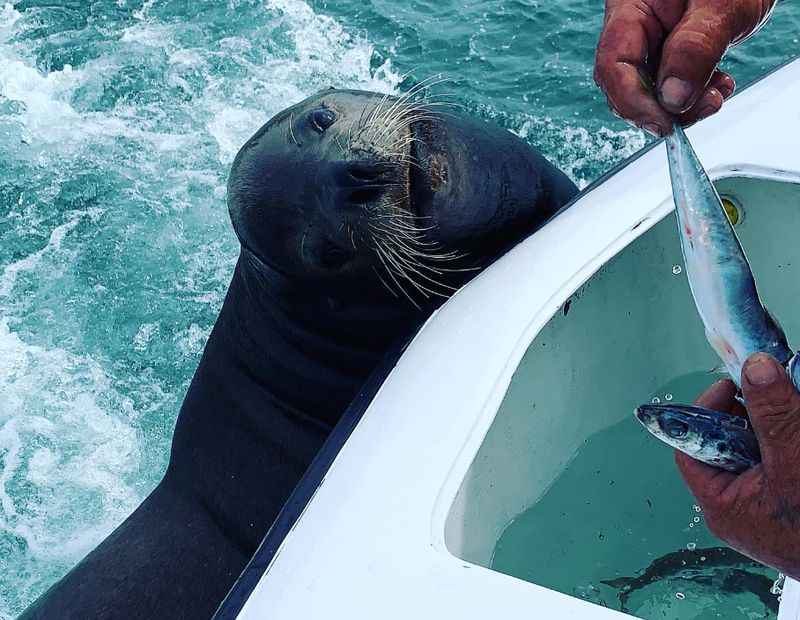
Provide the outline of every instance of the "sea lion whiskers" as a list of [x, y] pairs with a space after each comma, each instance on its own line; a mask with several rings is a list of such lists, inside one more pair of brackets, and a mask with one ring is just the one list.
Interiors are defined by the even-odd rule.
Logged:
[[412, 101], [413, 98], [428, 90], [433, 86], [451, 80], [437, 76], [432, 76], [422, 81], [398, 97], [389, 105], [389, 95], [385, 95], [365, 119], [363, 110], [356, 127], [354, 139], [352, 135], [353, 126], [351, 125], [349, 135], [351, 139], [349, 146], [352, 146], [353, 140], [363, 139], [368, 142], [374, 143], [381, 136], [386, 134], [385, 130], [393, 124], [390, 120], [397, 116], [401, 118], [406, 109], [413, 109], [421, 104]]
[[386, 283], [382, 276], [377, 268], [373, 266], [372, 270], [380, 282], [385, 287], [387, 291], [391, 293], [393, 297], [398, 298], [399, 297], [394, 289]]
[[466, 257], [467, 253], [453, 251], [441, 253], [434, 253], [426, 248], [437, 249], [442, 245], [435, 241], [426, 241], [420, 230], [407, 227], [400, 227], [394, 226], [390, 219], [387, 226], [381, 225], [381, 223], [369, 225], [377, 231], [390, 233], [399, 238], [404, 239], [416, 247], [415, 251], [419, 253], [419, 256], [435, 261], [448, 261]]
[[456, 258], [455, 253], [438, 255], [428, 251], [424, 248], [415, 248], [408, 245], [406, 241], [414, 244], [417, 240], [414, 236], [405, 235], [405, 241], [394, 231], [389, 228], [377, 226], [371, 226], [374, 233], [380, 233], [372, 236], [378, 251], [387, 253], [386, 258], [400, 270], [399, 274], [416, 287], [420, 287], [432, 294], [442, 296], [440, 292], [429, 288], [417, 282], [408, 272], [412, 272], [428, 282], [445, 290], [454, 291], [455, 288], [437, 280], [419, 270], [425, 269], [439, 276], [443, 271], [431, 265], [427, 261], [451, 260]]
[[415, 245], [415, 246], [425, 248], [425, 247], [436, 248], [441, 247], [439, 243], [434, 241], [425, 240], [423, 235], [412, 228], [392, 226], [390, 221], [388, 226], [381, 226], [382, 222], [378, 220], [377, 225], [371, 225], [377, 230], [382, 230], [396, 235], [407, 240]]
[[[425, 233], [435, 229], [436, 225], [424, 227], [416, 226], [413, 219], [399, 214], [386, 213], [388, 214], [377, 216], [377, 220], [383, 220], [388, 223], [396, 230], [401, 230], [412, 235], [415, 235], [421, 238]], [[439, 245], [435, 242], [430, 242], [430, 245]]]
[[296, 146], [300, 147], [301, 145], [300, 143], [296, 138], [294, 134], [293, 127], [293, 113], [290, 113], [289, 118], [288, 126], [289, 134], [292, 140], [296, 145]]
[[383, 125], [383, 128], [379, 134], [375, 134], [373, 139], [377, 140], [387, 138], [393, 135], [398, 134], [410, 128], [412, 124], [424, 121], [435, 122], [439, 118], [431, 112], [434, 107], [445, 107], [451, 104], [444, 101], [415, 101], [413, 102], [407, 102], [397, 108], [381, 120], [381, 124], [378, 124], [372, 127], [377, 128]]
[[366, 125], [372, 127], [377, 121], [378, 116], [382, 113], [384, 109], [387, 105], [390, 99], [390, 94], [386, 92], [378, 104], [373, 109], [369, 115], [367, 120]]
[[417, 275], [421, 275], [411, 264], [395, 251], [393, 251], [391, 247], [381, 244], [384, 251], [384, 256], [390, 264], [394, 265], [397, 270], [397, 274], [407, 280], [409, 284], [419, 291], [425, 299], [430, 299], [429, 294], [441, 297], [446, 297], [447, 295], [430, 289], [419, 283], [409, 274], [407, 270], [417, 273]]
[[398, 281], [389, 265], [382, 249], [376, 245], [375, 247], [378, 258], [383, 265], [387, 273], [400, 291], [416, 309], [421, 309], [421, 308], [408, 293], [402, 285]]
[[428, 294], [444, 298], [448, 298], [457, 289], [442, 283], [426, 275], [415, 267], [418, 263], [405, 258], [395, 252], [393, 255], [404, 267], [418, 276], [432, 284], [443, 288], [446, 292], [441, 292], [427, 286], [417, 281], [409, 274], [404, 274], [410, 283], [416, 288], [428, 299]]
[[421, 236], [410, 234], [405, 231], [377, 225], [378, 226], [371, 225], [372, 230], [392, 236], [401, 247], [406, 251], [422, 258], [430, 258], [436, 261], [436, 255], [432, 255], [423, 248], [427, 247], [435, 248], [439, 246], [433, 242], [425, 242], [421, 240]]
[[443, 83], [453, 81], [439, 74], [431, 76], [422, 80], [407, 91], [398, 97], [393, 106], [388, 109], [386, 113], [391, 113], [396, 107], [404, 105], [412, 101], [422, 93], [429, 92], [432, 87]]
[[376, 219], [381, 220], [390, 224], [395, 230], [402, 230], [413, 235], [419, 235], [420, 237], [429, 231], [433, 230], [437, 227], [433, 225], [426, 227], [422, 227], [416, 226], [414, 220], [401, 214], [393, 213], [388, 213], [376, 216]]
[[338, 135], [337, 135], [335, 136], [334, 137], [334, 142], [339, 148], [340, 152], [344, 157], [347, 153], [347, 152]]
[[380, 125], [385, 125], [387, 117], [399, 106], [404, 106], [417, 91], [415, 86], [407, 92], [402, 94], [398, 97], [388, 107], [384, 104], [389, 100], [385, 98], [381, 105], [376, 106], [368, 118], [370, 118], [366, 126], [373, 130]]
[[[373, 227], [373, 237], [374, 246], [377, 252], [385, 257], [390, 265], [394, 265], [397, 269], [398, 275], [407, 280], [416, 288], [418, 283], [414, 279], [407, 271], [410, 271], [438, 286], [447, 289], [447, 286], [422, 274], [417, 268], [421, 264], [423, 264], [421, 260], [415, 259], [402, 244], [387, 230]], [[374, 233], [383, 233], [378, 235]], [[417, 253], [421, 255], [425, 253]]]
[[[414, 264], [419, 268], [424, 269], [440, 276], [446, 273], [450, 273], [456, 271], [467, 271], [465, 270], [454, 270], [441, 267], [435, 267], [422, 261], [414, 259], [415, 256], [427, 259], [430, 259], [429, 255], [415, 251], [397, 242], [397, 247], [403, 251], [408, 257], [409, 259], [413, 259]], [[438, 282], [434, 282], [439, 285], [452, 290], [452, 287]]]
[[[376, 124], [371, 127], [372, 132], [369, 138], [374, 141], [388, 141], [393, 135], [398, 134], [402, 131], [407, 129], [411, 124], [410, 122], [406, 123], [405, 119], [424, 111], [418, 104], [405, 104], [380, 119], [380, 124]], [[400, 134], [400, 138], [405, 137]]]

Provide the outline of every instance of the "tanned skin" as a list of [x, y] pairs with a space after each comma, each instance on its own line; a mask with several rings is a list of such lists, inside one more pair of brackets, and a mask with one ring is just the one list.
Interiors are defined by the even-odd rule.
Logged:
[[[758, 353], [749, 358], [743, 369], [742, 390], [748, 414], [760, 445], [762, 460], [760, 464], [738, 475], [708, 466], [681, 453], [676, 453], [676, 462], [688, 486], [702, 507], [709, 529], [735, 549], [794, 578], [800, 578], [800, 444], [800, 395], [791, 382], [783, 367], [770, 355]], [[713, 385], [696, 401], [699, 405], [717, 410], [745, 415], [745, 409], [735, 398], [736, 386], [728, 380]]]
[[606, 95], [610, 107], [617, 115], [656, 136], [671, 134], [673, 119], [676, 115], [684, 126], [714, 114], [735, 90], [734, 78], [716, 68], [727, 49], [753, 33], [768, 17], [777, 0], [606, 0], [605, 19], [596, 54], [595, 81]]

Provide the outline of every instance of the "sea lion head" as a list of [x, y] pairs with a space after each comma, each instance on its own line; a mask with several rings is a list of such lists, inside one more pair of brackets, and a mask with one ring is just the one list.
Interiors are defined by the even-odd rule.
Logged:
[[397, 97], [362, 91], [330, 89], [319, 93], [277, 114], [242, 147], [234, 162], [229, 182], [228, 201], [233, 225], [245, 251], [257, 263], [298, 281], [338, 287], [378, 288], [413, 303], [447, 295], [475, 272], [533, 231], [578, 191], [573, 184], [523, 141], [505, 129], [471, 118], [448, 106], [414, 101], [413, 94]]

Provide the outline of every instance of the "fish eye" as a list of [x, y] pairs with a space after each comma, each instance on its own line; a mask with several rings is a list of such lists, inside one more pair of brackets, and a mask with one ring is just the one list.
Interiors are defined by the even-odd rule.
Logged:
[[309, 122], [314, 130], [321, 134], [325, 132], [329, 127], [333, 125], [337, 118], [335, 112], [328, 108], [322, 107], [312, 111], [309, 115]]
[[679, 439], [684, 437], [688, 434], [689, 428], [687, 423], [680, 420], [671, 419], [663, 421], [662, 425], [662, 429], [670, 438]]

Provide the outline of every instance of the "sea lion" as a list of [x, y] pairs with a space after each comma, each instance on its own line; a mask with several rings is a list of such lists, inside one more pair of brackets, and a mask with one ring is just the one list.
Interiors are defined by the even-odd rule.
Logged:
[[521, 139], [502, 129], [428, 102], [416, 103], [412, 94], [397, 98], [367, 92], [331, 89], [313, 96], [276, 115], [243, 146], [232, 167], [228, 188], [229, 212], [242, 249], [227, 295], [179, 414], [166, 476], [135, 512], [77, 566], [30, 607], [21, 617], [70, 619], [209, 618], [259, 544], [287, 498], [349, 402], [392, 343], [412, 333], [450, 293], [538, 227], [578, 192], [570, 181]]

